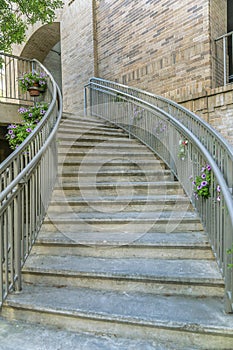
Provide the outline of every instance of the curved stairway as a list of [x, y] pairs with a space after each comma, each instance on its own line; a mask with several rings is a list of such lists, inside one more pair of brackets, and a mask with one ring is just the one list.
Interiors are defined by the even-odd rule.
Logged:
[[[36, 243], [23, 269], [23, 292], [9, 295], [2, 311], [3, 317], [59, 327], [64, 332], [82, 332], [87, 337], [96, 337], [100, 345], [96, 349], [116, 349], [233, 349], [233, 317], [224, 314], [223, 307], [224, 284], [216, 263], [205, 233], [197, 216], [178, 182], [174, 180], [171, 173], [165, 166], [148, 148], [135, 139], [131, 139], [121, 130], [105, 122], [92, 118], [85, 119], [70, 115], [63, 119], [58, 135], [59, 149], [59, 175], [49, 209]], [[108, 336], [111, 341], [103, 345]]]

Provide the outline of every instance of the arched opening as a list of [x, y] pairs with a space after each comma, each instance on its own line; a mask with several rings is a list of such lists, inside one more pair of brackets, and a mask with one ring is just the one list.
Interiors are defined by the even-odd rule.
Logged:
[[26, 44], [21, 53], [21, 57], [30, 58], [30, 59], [35, 58], [41, 62], [52, 74], [61, 90], [62, 88], [62, 76], [61, 63], [60, 28], [60, 22], [56, 22], [44, 25], [34, 32], [28, 40]]

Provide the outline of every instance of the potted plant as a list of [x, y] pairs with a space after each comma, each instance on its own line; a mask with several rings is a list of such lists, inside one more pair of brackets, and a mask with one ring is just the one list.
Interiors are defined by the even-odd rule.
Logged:
[[47, 74], [43, 72], [39, 73], [37, 73], [34, 69], [32, 72], [26, 73], [20, 78], [19, 79], [19, 86], [24, 92], [29, 91], [31, 97], [32, 96], [39, 96], [40, 93], [45, 91], [45, 90], [47, 86]]

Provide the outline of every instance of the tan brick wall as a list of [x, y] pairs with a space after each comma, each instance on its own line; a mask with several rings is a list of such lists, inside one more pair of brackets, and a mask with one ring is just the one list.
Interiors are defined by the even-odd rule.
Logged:
[[89, 78], [94, 75], [94, 58], [93, 25], [93, 9], [92, 0], [72, 0], [66, 2], [63, 12], [61, 24], [61, 50], [62, 72], [64, 106], [64, 110], [68, 112], [77, 111], [83, 112], [83, 86], [87, 83]]
[[118, 80], [124, 83], [148, 90], [154, 93], [161, 94], [174, 99], [189, 95], [191, 93], [201, 92], [211, 87], [211, 50], [209, 34], [209, 0], [181, 0], [166, 1], [162, 0], [152, 1], [145, 0], [137, 1], [124, 1], [96, 0], [98, 59], [99, 76], [112, 80]]
[[200, 94], [198, 95], [193, 95], [189, 100], [181, 102], [183, 106], [192, 111], [201, 117], [211, 125], [218, 131], [220, 132], [223, 137], [233, 144], [233, 85], [230, 84], [226, 86], [208, 90], [205, 95]]

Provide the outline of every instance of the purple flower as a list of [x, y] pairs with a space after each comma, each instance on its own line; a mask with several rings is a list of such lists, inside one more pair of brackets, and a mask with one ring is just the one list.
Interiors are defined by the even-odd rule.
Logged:
[[195, 187], [196, 183], [195, 180], [194, 182], [193, 180], [192, 185], [194, 185]]
[[42, 109], [41, 111], [40, 109], [40, 114], [43, 115], [47, 112], [46, 111]]
[[221, 192], [221, 188], [218, 184], [217, 187], [217, 192]]
[[201, 184], [202, 187], [204, 187], [208, 185], [208, 182], [207, 181], [203, 181]]
[[211, 166], [207, 164], [206, 167], [206, 168], [209, 172], [211, 170]]
[[27, 128], [26, 130], [29, 134], [30, 132], [31, 134], [32, 130], [31, 128]]
[[198, 185], [200, 186], [197, 186], [197, 190], [201, 190], [202, 189], [202, 185]]
[[28, 109], [24, 108], [25, 107], [20, 107], [18, 110], [18, 112], [22, 114], [23, 113], [28, 112]]
[[206, 174], [204, 173], [201, 175], [202, 179], [205, 179], [206, 178]]
[[221, 201], [220, 196], [217, 196], [217, 201]]
[[14, 139], [15, 137], [15, 135], [13, 133], [11, 136], [11, 139]]
[[202, 167], [201, 172], [203, 172], [207, 169], [205, 167]]
[[31, 113], [29, 113], [29, 117], [32, 117], [34, 115]]
[[10, 135], [14, 134], [13, 133], [13, 130], [9, 130], [8, 133]]

